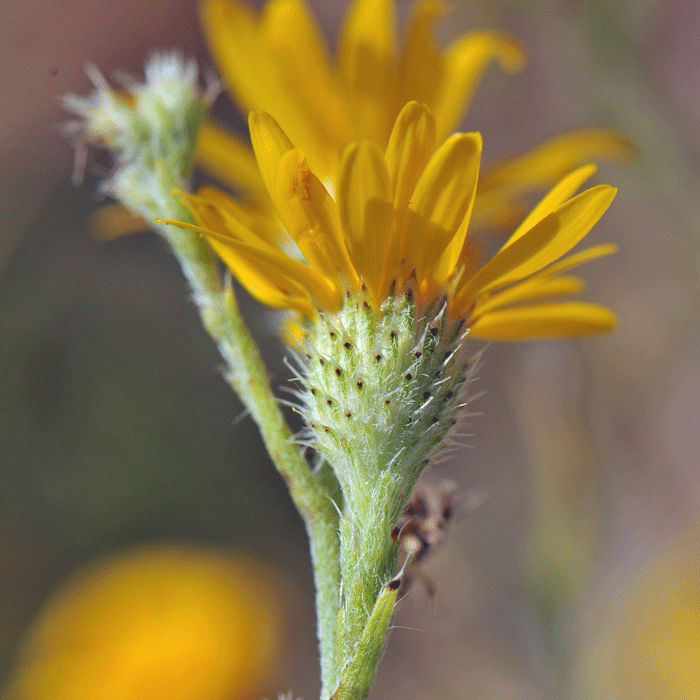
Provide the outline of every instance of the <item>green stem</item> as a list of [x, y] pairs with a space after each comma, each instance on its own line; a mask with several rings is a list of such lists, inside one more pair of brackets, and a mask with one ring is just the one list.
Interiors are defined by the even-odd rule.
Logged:
[[391, 538], [390, 533], [397, 520], [396, 504], [400, 498], [392, 490], [393, 478], [389, 468], [384, 468], [374, 482], [366, 498], [353, 501], [347, 498], [340, 524], [341, 556], [341, 606], [336, 627], [336, 656], [339, 666], [338, 681], [333, 697], [338, 700], [363, 700], [369, 691], [385, 641], [398, 588], [397, 571], [398, 548]]
[[[336, 681], [335, 628], [338, 606], [339, 568], [338, 514], [332, 499], [319, 483], [291, 436], [291, 432], [270, 389], [267, 373], [257, 348], [240, 315], [233, 291], [229, 286], [223, 287], [213, 252], [204, 240], [193, 233], [164, 224], [155, 224], [170, 243], [190, 286], [204, 326], [215, 341], [226, 364], [226, 379], [249, 411], [259, 427], [264, 444], [277, 470], [288, 485], [293, 502], [304, 520], [309, 537], [316, 590], [316, 602], [322, 685], [321, 700], [329, 698]], [[178, 200], [169, 197], [167, 216], [188, 223], [193, 223], [189, 213]]]
[[353, 648], [351, 655], [339, 670], [337, 685], [330, 700], [364, 700], [368, 695], [386, 639], [397, 596], [397, 590], [393, 587], [384, 587], [380, 592], [363, 628], [362, 633]]

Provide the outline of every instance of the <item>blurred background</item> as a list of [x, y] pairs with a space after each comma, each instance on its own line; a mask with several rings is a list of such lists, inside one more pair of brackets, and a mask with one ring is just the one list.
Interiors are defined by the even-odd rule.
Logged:
[[[401, 604], [372, 697], [513, 699], [606, 698], [700, 699], [700, 299], [700, 6], [691, 0], [528, 0], [481, 3], [462, 0], [440, 24], [441, 43], [470, 28], [506, 29], [522, 39], [530, 60], [521, 75], [507, 76], [492, 67], [478, 90], [464, 127], [484, 133], [485, 161], [520, 152], [566, 129], [593, 126], [615, 128], [633, 140], [638, 151], [630, 163], [602, 164], [596, 179], [620, 187], [616, 201], [586, 240], [618, 243], [620, 254], [585, 267], [589, 299], [611, 306], [620, 316], [620, 328], [610, 336], [572, 341], [492, 345], [478, 385], [488, 392], [479, 400], [469, 447], [432, 472], [433, 479], [455, 478], [463, 494], [476, 487], [489, 494], [486, 503], [454, 525], [448, 543], [425, 567], [439, 586], [435, 605], [418, 585]], [[90, 90], [82, 65], [91, 60], [106, 74], [119, 67], [138, 72], [149, 49], [175, 46], [211, 66], [192, 0], [169, 0], [51, 3], [35, 0], [3, 7], [0, 133], [0, 686], [17, 682], [26, 650], [63, 638], [47, 621], [52, 614], [93, 616], [70, 596], [74, 588], [121, 611], [111, 596], [112, 567], [128, 561], [129, 586], [153, 585], [166, 552], [172, 577], [190, 580], [191, 566], [224, 566], [222, 589], [204, 595], [193, 585], [175, 586], [178, 606], [206, 598], [235, 610], [241, 599], [262, 612], [254, 623], [268, 636], [258, 666], [224, 671], [212, 699], [271, 697], [288, 690], [307, 700], [319, 692], [311, 576], [305, 533], [250, 421], [220, 375], [218, 354], [201, 327], [176, 263], [153, 233], [98, 242], [90, 232], [90, 217], [100, 205], [95, 168], [80, 188], [69, 183], [74, 153], [56, 129], [65, 116], [57, 96]], [[273, 322], [240, 293], [277, 387], [288, 380]], [[347, 3], [309, 0], [332, 47]], [[240, 131], [244, 122], [224, 95], [214, 113]], [[251, 649], [220, 631], [234, 657]], [[53, 592], [69, 578], [69, 589], [43, 609]], [[399, 1], [399, 17], [405, 17], [410, 4]]]

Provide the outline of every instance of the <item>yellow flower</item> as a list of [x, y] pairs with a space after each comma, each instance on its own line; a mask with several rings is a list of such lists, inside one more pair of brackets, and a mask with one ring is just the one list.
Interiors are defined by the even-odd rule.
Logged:
[[559, 273], [614, 250], [612, 245], [600, 245], [562, 259], [588, 232], [613, 200], [616, 190], [603, 184], [570, 198], [596, 168], [591, 165], [580, 167], [562, 179], [538, 204], [490, 261], [482, 266], [471, 258], [467, 233], [477, 188], [482, 145], [479, 133], [454, 134], [436, 148], [436, 121], [427, 106], [413, 101], [405, 106], [395, 123], [385, 153], [371, 140], [350, 144], [340, 161], [335, 200], [308, 166], [304, 150], [296, 148], [274, 119], [265, 112], [251, 113], [250, 128], [254, 150], [267, 190], [290, 241], [271, 242], [237, 203], [210, 186], [186, 197], [200, 231], [251, 294], [272, 307], [294, 310], [312, 318], [317, 310], [338, 311], [346, 294], [364, 290], [377, 307], [391, 294], [411, 288], [419, 308], [445, 296], [451, 316], [465, 321], [472, 337], [487, 339], [517, 339], [546, 336], [568, 336], [610, 330], [616, 322], [612, 313], [603, 307], [583, 302], [550, 302], [550, 298], [575, 294], [581, 290], [581, 280]]
[[602, 611], [604, 623], [585, 646], [581, 665], [582, 697], [605, 700], [697, 700], [700, 696], [700, 530], [695, 527], [675, 538], [670, 547], [650, 558]]
[[156, 546], [137, 549], [84, 569], [51, 597], [31, 628], [20, 651], [17, 667], [2, 695], [5, 700], [83, 700], [90, 697], [105, 700], [231, 700], [254, 697], [271, 678], [270, 669], [275, 667], [280, 620], [279, 604], [274, 595], [276, 581], [269, 571], [250, 561], [214, 551], [180, 546]]
[[[461, 35], [444, 51], [433, 42], [433, 24], [446, 9], [440, 0], [422, 0], [416, 3], [399, 50], [394, 34], [394, 4], [392, 0], [356, 0], [350, 5], [338, 43], [337, 61], [332, 61], [316, 23], [303, 0], [270, 0], [259, 18], [238, 0], [204, 0], [201, 9], [202, 23], [214, 58], [232, 95], [244, 111], [263, 110], [272, 115], [294, 143], [303, 148], [309, 167], [325, 185], [335, 187], [344, 148], [350, 143], [369, 139], [385, 150], [393, 124], [404, 105], [413, 100], [427, 104], [434, 114], [437, 140], [439, 144], [460, 125], [482, 73], [496, 59], [506, 71], [517, 72], [525, 60], [518, 41], [503, 33], [484, 31]], [[510, 226], [523, 211], [522, 195], [529, 190], [547, 188], [579, 164], [602, 158], [618, 157], [629, 153], [629, 143], [618, 135], [604, 130], [574, 131], [546, 142], [518, 158], [496, 164], [482, 178], [474, 205], [473, 224], [479, 226]], [[254, 157], [247, 145], [216, 124], [204, 124], [197, 147], [202, 164], [231, 187], [265, 197]]]

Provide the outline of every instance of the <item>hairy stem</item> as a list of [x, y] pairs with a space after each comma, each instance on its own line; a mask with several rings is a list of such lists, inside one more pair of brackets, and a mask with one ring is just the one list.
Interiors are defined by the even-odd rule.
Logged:
[[[263, 441], [272, 461], [289, 488], [293, 502], [304, 520], [309, 537], [316, 590], [316, 601], [321, 670], [322, 699], [330, 697], [335, 682], [336, 666], [334, 641], [338, 605], [339, 563], [338, 518], [336, 507], [309, 467], [298, 446], [291, 438], [291, 432], [270, 389], [267, 373], [257, 348], [240, 315], [233, 291], [229, 285], [223, 286], [213, 253], [205, 241], [191, 232], [163, 224], [156, 224], [160, 233], [169, 241], [190, 286], [205, 329], [215, 341], [226, 364], [226, 378], [259, 427]], [[191, 216], [177, 199], [171, 196], [166, 214], [183, 222], [191, 222]]]

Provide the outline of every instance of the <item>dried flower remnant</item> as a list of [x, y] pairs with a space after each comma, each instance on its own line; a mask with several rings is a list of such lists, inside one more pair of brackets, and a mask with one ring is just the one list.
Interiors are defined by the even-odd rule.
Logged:
[[62, 129], [76, 143], [76, 163], [74, 179], [81, 180], [86, 146], [91, 145], [109, 151], [114, 159], [114, 167], [109, 177], [102, 182], [101, 190], [147, 220], [153, 221], [163, 210], [163, 193], [168, 193], [174, 187], [186, 187], [189, 181], [193, 154], [198, 133], [209, 107], [219, 90], [218, 82], [212, 81], [205, 90], [200, 89], [198, 67], [194, 61], [185, 59], [177, 52], [154, 53], [146, 63], [144, 82], [126, 74], [118, 74], [120, 89], [112, 88], [96, 67], [90, 64], [85, 68], [95, 87], [94, 91], [86, 97], [68, 95], [63, 98], [64, 107], [79, 118], [65, 124]]

